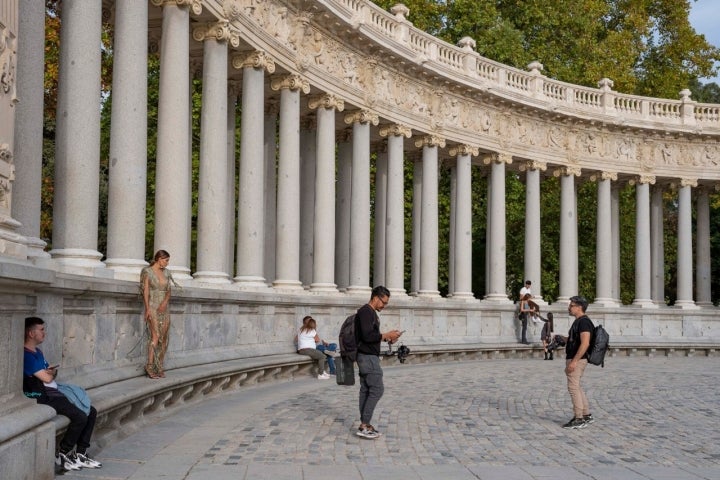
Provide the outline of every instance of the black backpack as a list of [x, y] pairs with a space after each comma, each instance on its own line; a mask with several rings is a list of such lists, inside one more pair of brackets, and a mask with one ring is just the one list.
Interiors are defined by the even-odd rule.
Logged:
[[348, 358], [352, 361], [356, 361], [357, 357], [356, 327], [355, 322], [356, 314], [352, 314], [346, 318], [341, 327], [339, 337], [339, 345], [341, 356]]
[[604, 359], [609, 346], [609, 335], [602, 325], [595, 326], [593, 331], [589, 349], [588, 350], [587, 357], [589, 364], [598, 365], [604, 368]]

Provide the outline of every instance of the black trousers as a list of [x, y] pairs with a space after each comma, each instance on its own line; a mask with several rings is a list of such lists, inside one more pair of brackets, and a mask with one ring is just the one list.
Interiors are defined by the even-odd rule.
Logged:
[[85, 453], [90, 444], [90, 440], [94, 429], [97, 413], [96, 409], [91, 406], [90, 411], [88, 415], [71, 403], [65, 396], [58, 392], [53, 392], [38, 403], [45, 404], [55, 409], [58, 414], [65, 416], [70, 420], [70, 424], [67, 429], [60, 443], [59, 450], [64, 453], [69, 452], [77, 445], [77, 453]]

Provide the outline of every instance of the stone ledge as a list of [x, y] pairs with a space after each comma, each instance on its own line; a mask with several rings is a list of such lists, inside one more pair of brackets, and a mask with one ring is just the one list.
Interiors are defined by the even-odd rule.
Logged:
[[[312, 374], [313, 362], [307, 357], [292, 353], [225, 361], [170, 370], [167, 378], [158, 380], [136, 377], [87, 390], [98, 413], [93, 443], [102, 447], [131, 433], [147, 423], [154, 421], [185, 406], [199, 402], [216, 394], [270, 381], [292, 380], [297, 376]], [[542, 358], [542, 345], [538, 343], [528, 345], [506, 343], [492, 345], [484, 344], [409, 346], [411, 352], [406, 361], [408, 365], [441, 362], [504, 359], [519, 359]], [[700, 342], [660, 342], [636, 343], [624, 342], [610, 347], [609, 358], [621, 356], [653, 357], [718, 356], [720, 345]], [[68, 425], [67, 417], [55, 416], [54, 421], [58, 438]], [[383, 355], [384, 365], [400, 365], [397, 356]]]

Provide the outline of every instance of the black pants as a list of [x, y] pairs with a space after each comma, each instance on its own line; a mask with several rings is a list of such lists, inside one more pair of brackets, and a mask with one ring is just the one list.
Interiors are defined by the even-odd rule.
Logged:
[[521, 342], [523, 343], [527, 343], [527, 330], [528, 322], [527, 315], [525, 314], [521, 314], [520, 317], [522, 327], [521, 336]]
[[77, 453], [85, 453], [90, 444], [90, 440], [92, 435], [96, 419], [97, 413], [96, 409], [91, 406], [90, 411], [88, 415], [71, 403], [65, 396], [58, 392], [53, 392], [39, 403], [45, 404], [55, 409], [58, 414], [65, 416], [70, 420], [70, 424], [67, 429], [60, 443], [59, 450], [64, 453], [68, 452], [77, 445]]

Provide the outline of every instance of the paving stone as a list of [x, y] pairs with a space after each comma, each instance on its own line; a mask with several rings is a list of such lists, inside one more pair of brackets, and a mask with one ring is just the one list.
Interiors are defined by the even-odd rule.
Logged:
[[204, 480], [283, 478], [346, 479], [519, 480], [561, 478], [565, 480], [720, 479], [720, 415], [716, 409], [720, 401], [720, 357], [667, 358], [611, 357], [604, 369], [588, 365], [584, 383], [596, 422], [582, 430], [565, 430], [560, 427], [573, 415], [563, 371], [564, 362], [533, 359], [503, 359], [385, 367], [385, 393], [376, 410], [373, 423], [383, 434], [377, 441], [356, 437], [358, 386], [349, 388], [307, 379], [242, 389], [189, 407], [93, 454], [108, 465], [107, 470], [83, 471], [70, 478], [107, 478], [129, 480], [156, 478]]

